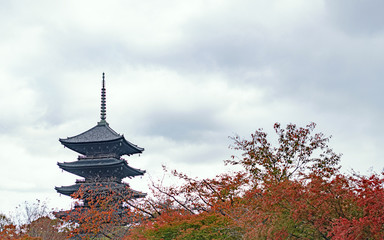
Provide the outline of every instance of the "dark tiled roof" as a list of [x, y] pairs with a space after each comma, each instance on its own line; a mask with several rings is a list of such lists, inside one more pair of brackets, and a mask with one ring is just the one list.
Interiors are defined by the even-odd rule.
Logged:
[[64, 166], [72, 168], [79, 168], [96, 166], [96, 167], [100, 166], [104, 166], [119, 165], [125, 161], [123, 159], [109, 158], [102, 158], [100, 159], [83, 159], [71, 162], [68, 162], [58, 163], [59, 166]]
[[61, 142], [66, 143], [83, 143], [92, 142], [109, 141], [121, 138], [123, 136], [117, 133], [111, 128], [106, 124], [99, 124], [94, 127], [78, 135], [64, 139], [60, 139]]
[[[145, 171], [138, 169], [130, 167], [124, 159], [107, 158], [103, 159], [87, 159], [70, 162], [58, 163], [59, 167], [64, 170], [83, 177], [90, 177], [91, 174], [87, 171], [90, 170], [94, 171], [93, 169], [101, 171], [101, 175], [116, 175], [116, 177], [124, 178], [133, 176], [144, 175]], [[93, 175], [97, 175], [96, 171]], [[108, 169], [109, 173], [106, 173]]]
[[[124, 190], [126, 186], [129, 186], [127, 184], [123, 183], [107, 182], [107, 183], [102, 182], [104, 183], [81, 183], [83, 184], [78, 183], [73, 185], [68, 186], [56, 187], [55, 188], [56, 191], [62, 194], [70, 196], [70, 195], [79, 190], [80, 186], [82, 186], [86, 189], [97, 189], [98, 191], [109, 190], [114, 190], [119, 191]], [[133, 192], [133, 198], [138, 198], [145, 197], [147, 193], [143, 193], [132, 189], [129, 190]]]
[[94, 127], [78, 135], [64, 139], [59, 139], [60, 142], [67, 147], [81, 154], [88, 156], [92, 156], [110, 154], [115, 154], [119, 156], [126, 155], [130, 155], [138, 153], [142, 153], [144, 149], [126, 140], [123, 135], [117, 133], [106, 123], [100, 123]]

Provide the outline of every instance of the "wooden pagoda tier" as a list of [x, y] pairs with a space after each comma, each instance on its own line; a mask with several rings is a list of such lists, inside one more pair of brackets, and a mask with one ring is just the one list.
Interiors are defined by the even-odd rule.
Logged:
[[[77, 181], [77, 183], [69, 186], [55, 187], [56, 191], [64, 195], [70, 196], [74, 193], [77, 192], [82, 186], [85, 190], [85, 191], [93, 189], [97, 189], [98, 192], [108, 191], [109, 192], [126, 192], [129, 187], [129, 185], [125, 183], [116, 182], [112, 181], [95, 181], [91, 182], [83, 181]], [[131, 198], [141, 198], [146, 196], [146, 193], [143, 193], [132, 189], [128, 189], [132, 194]]]
[[92, 179], [96, 176], [100, 179], [109, 179], [114, 178], [121, 181], [124, 177], [133, 177], [145, 174], [145, 170], [142, 170], [130, 167], [127, 163], [127, 161], [121, 158], [120, 159], [112, 158], [88, 159], [90, 158], [79, 158], [79, 161], [59, 163], [58, 162], [58, 166], [62, 169], [66, 171], [85, 178], [88, 179], [88, 178]]
[[145, 150], [131, 143], [124, 138], [124, 136], [117, 133], [111, 128], [110, 128], [108, 123], [104, 121], [101, 121], [94, 127], [78, 135], [64, 139], [59, 139], [60, 142], [66, 147], [88, 157], [96, 157], [102, 155], [107, 155], [119, 157], [123, 155], [129, 155], [141, 153]]

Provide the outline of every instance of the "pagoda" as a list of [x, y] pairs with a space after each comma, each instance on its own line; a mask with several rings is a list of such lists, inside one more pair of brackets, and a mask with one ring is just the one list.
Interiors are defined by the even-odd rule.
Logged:
[[[131, 194], [130, 198], [138, 198], [145, 197], [147, 194], [127, 188], [130, 186], [122, 181], [126, 177], [131, 178], [137, 176], [144, 175], [145, 171], [131, 167], [122, 156], [128, 156], [142, 153], [144, 149], [126, 140], [124, 136], [119, 134], [112, 129], [106, 120], [106, 101], [105, 74], [103, 73], [102, 78], [101, 101], [101, 111], [100, 120], [97, 125], [86, 131], [75, 136], [59, 140], [64, 146], [80, 154], [77, 161], [57, 163], [60, 168], [75, 175], [82, 177], [82, 179], [78, 179], [74, 185], [58, 187], [54, 187], [58, 193], [70, 196], [78, 191], [81, 186], [90, 189], [101, 192], [106, 189], [120, 190], [129, 189]], [[83, 199], [85, 207], [87, 204], [87, 200]]]

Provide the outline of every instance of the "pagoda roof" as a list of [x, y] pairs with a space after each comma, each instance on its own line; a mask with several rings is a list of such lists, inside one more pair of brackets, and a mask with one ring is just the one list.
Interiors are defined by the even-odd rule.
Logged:
[[113, 129], [109, 127], [109, 124], [102, 124], [98, 123], [97, 125], [90, 129], [82, 133], [72, 137], [69, 137], [65, 139], [60, 139], [60, 142], [65, 143], [82, 143], [99, 142], [116, 140], [124, 137], [123, 136], [115, 132]]
[[[120, 178], [130, 177], [134, 176], [143, 175], [146, 171], [130, 167], [127, 162], [123, 159], [109, 158], [102, 158], [100, 159], [83, 159], [71, 162], [58, 163], [59, 167], [64, 170], [69, 172], [86, 178], [91, 177], [97, 174], [104, 176], [112, 176]], [[94, 174], [90, 173], [90, 171], [94, 171]]]
[[[117, 155], [129, 155], [143, 152], [145, 148], [138, 147], [137, 145], [133, 144], [125, 139], [124, 136], [117, 133], [111, 128], [107, 122], [99, 122], [96, 126], [82, 133], [75, 136], [64, 139], [59, 139], [60, 142], [65, 146], [81, 154], [88, 155], [92, 155], [93, 149], [92, 145], [109, 144], [112, 142], [119, 142], [118, 149], [113, 148]], [[99, 155], [100, 153], [94, 154]], [[109, 151], [112, 151], [111, 148]], [[109, 153], [111, 152], [104, 152]]]
[[[125, 183], [107, 182], [101, 182], [103, 183], [97, 182], [93, 182], [95, 183], [78, 183], [69, 186], [55, 187], [55, 190], [61, 194], [69, 196], [79, 190], [82, 185], [85, 189], [96, 189], [101, 192], [105, 190], [109, 191], [110, 190], [121, 191], [125, 191], [127, 186], [129, 186], [129, 185]], [[131, 189], [129, 189], [133, 194], [133, 198], [139, 198], [144, 197], [148, 194]]]

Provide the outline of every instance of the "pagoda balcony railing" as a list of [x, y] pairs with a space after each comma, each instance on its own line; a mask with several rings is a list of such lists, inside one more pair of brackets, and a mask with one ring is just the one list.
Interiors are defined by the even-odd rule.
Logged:
[[71, 205], [75, 208], [82, 207], [84, 206], [84, 203], [82, 202], [76, 202]]
[[78, 156], [78, 160], [94, 159], [109, 158], [114, 158], [121, 159], [121, 157], [120, 156], [116, 154], [111, 154], [112, 153], [108, 154], [100, 154], [90, 155], [84, 156], [86, 155], [80, 155]]
[[95, 178], [81, 179], [76, 179], [76, 183], [81, 183], [79, 184], [86, 183], [91, 183], [108, 182], [112, 182], [121, 183], [122, 181], [122, 179], [114, 177], [93, 177]]
[[84, 183], [87, 181], [84, 179], [76, 179], [76, 183]]

